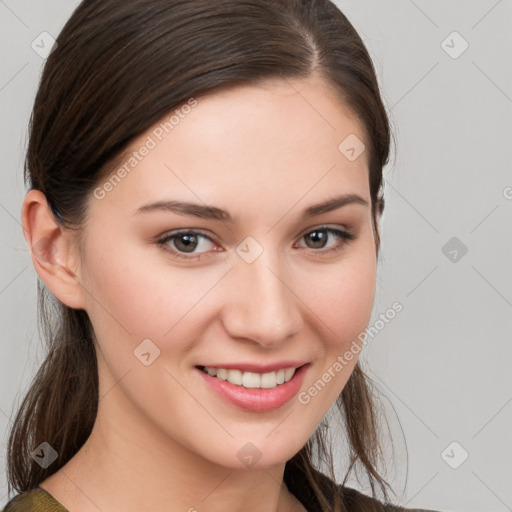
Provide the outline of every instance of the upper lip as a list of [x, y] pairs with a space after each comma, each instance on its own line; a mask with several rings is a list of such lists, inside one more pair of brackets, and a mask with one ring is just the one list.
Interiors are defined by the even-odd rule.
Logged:
[[243, 371], [243, 372], [266, 373], [288, 368], [298, 368], [308, 363], [308, 361], [295, 361], [284, 361], [268, 364], [242, 363], [219, 363], [202, 365], [198, 365], [198, 367], [208, 367], [228, 369], [237, 369]]

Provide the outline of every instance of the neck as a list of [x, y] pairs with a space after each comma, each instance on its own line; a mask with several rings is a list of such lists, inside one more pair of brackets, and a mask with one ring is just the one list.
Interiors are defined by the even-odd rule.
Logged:
[[68, 509], [81, 512], [122, 510], [126, 511], [147, 510], [159, 510], [197, 512], [205, 510], [212, 512], [238, 511], [242, 512], [283, 512], [304, 510], [298, 501], [288, 490], [283, 481], [284, 464], [264, 469], [237, 469], [220, 466], [200, 456], [159, 430], [141, 413], [133, 410], [120, 390], [115, 388], [100, 402], [94, 427], [88, 440], [71, 460], [57, 472], [40, 484]]

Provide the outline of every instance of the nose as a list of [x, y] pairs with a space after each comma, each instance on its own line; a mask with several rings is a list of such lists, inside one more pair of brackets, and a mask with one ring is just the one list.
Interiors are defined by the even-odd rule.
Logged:
[[283, 265], [277, 265], [274, 258], [269, 258], [269, 251], [265, 251], [255, 261], [249, 264], [241, 259], [237, 260], [226, 284], [228, 291], [228, 296], [223, 313], [223, 323], [230, 336], [236, 339], [244, 338], [269, 348], [276, 346], [300, 331], [302, 323], [301, 306], [301, 300], [294, 291], [294, 284], [289, 272], [286, 272]]

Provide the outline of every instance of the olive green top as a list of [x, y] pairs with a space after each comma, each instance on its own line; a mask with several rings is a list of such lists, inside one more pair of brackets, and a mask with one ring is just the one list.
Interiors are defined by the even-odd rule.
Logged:
[[17, 495], [9, 501], [3, 511], [4, 512], [70, 512], [52, 497], [53, 496], [43, 489], [39, 487], [28, 491], [27, 491]]
[[[339, 493], [347, 507], [352, 512], [437, 512], [432, 510], [420, 509], [407, 509], [394, 505], [384, 504], [351, 488], [338, 485], [333, 486], [333, 481], [321, 473], [316, 472], [326, 496], [332, 501], [334, 492]], [[49, 493], [40, 487], [23, 492], [13, 497], [6, 505], [2, 512], [70, 512]], [[289, 490], [304, 506], [310, 512], [321, 512], [321, 506], [303, 472], [294, 465], [287, 463], [284, 474], [284, 480]]]

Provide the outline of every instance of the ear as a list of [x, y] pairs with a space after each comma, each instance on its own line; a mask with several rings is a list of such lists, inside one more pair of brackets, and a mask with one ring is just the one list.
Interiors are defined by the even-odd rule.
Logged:
[[47, 202], [45, 195], [41, 191], [30, 189], [24, 199], [21, 212], [23, 229], [26, 241], [31, 251], [33, 264], [38, 275], [59, 301], [74, 309], [85, 309], [85, 305], [83, 289], [80, 283], [80, 260], [78, 251], [73, 244], [72, 233], [57, 222]]

